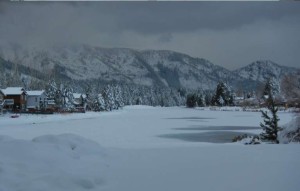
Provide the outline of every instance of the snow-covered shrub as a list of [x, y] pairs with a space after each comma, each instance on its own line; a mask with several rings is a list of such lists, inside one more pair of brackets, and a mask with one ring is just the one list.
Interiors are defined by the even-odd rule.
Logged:
[[261, 141], [259, 136], [257, 135], [253, 136], [249, 136], [242, 140], [241, 139], [241, 143], [245, 144], [246, 145], [253, 144], [251, 145], [255, 144], [253, 145], [257, 144], [261, 144]]
[[247, 137], [247, 134], [242, 134], [244, 135], [239, 135], [234, 137], [232, 140], [232, 142], [238, 142]]
[[300, 142], [300, 115], [298, 114], [292, 121], [285, 125], [283, 129], [280, 133], [279, 135], [279, 139], [280, 143]]
[[251, 136], [253, 135], [242, 134], [244, 135], [240, 135], [233, 138], [232, 142], [239, 142], [246, 145], [253, 144], [260, 144], [261, 142], [260, 137], [257, 135]]

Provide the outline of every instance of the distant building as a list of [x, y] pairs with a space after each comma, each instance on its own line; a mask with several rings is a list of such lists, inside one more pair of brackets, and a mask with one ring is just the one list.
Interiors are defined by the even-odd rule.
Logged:
[[84, 101], [83, 101], [85, 98], [86, 97], [82, 94], [77, 93], [73, 93], [74, 101], [73, 102], [75, 103], [72, 103], [76, 106], [81, 106], [82, 108]]
[[26, 108], [26, 100], [27, 94], [23, 87], [9, 87], [8, 88], [0, 90], [0, 94], [2, 98], [5, 102], [5, 104], [3, 107], [7, 109], [19, 110], [25, 110]]
[[238, 105], [238, 106], [242, 104], [244, 102], [245, 98], [244, 97], [240, 97], [236, 96], [234, 98], [234, 105]]
[[48, 98], [47, 99], [47, 108], [50, 109], [55, 109], [56, 104], [54, 99]]
[[45, 91], [43, 90], [39, 90], [37, 91], [27, 91], [27, 99], [26, 108], [29, 110], [39, 110], [47, 107], [48, 103], [47, 97]]

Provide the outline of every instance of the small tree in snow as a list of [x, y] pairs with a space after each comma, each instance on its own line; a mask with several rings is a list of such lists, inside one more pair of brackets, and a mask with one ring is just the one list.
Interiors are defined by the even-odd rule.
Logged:
[[260, 125], [263, 129], [264, 131], [265, 132], [261, 133], [261, 138], [264, 140], [270, 141], [278, 144], [279, 143], [278, 138], [278, 132], [282, 130], [278, 125], [279, 118], [277, 115], [278, 108], [275, 105], [275, 103], [272, 95], [270, 94], [269, 93], [268, 104], [268, 108], [271, 113], [271, 116], [268, 115], [267, 111], [260, 111], [262, 112], [262, 116], [264, 119], [264, 123], [260, 123]]

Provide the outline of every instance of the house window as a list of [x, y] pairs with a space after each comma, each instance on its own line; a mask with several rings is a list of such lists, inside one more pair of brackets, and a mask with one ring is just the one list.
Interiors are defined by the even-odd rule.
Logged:
[[37, 102], [37, 97], [35, 97], [35, 102]]

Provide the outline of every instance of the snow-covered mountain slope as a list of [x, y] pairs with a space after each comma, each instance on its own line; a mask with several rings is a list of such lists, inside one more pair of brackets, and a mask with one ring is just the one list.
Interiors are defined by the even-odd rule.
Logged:
[[171, 51], [158, 50], [140, 51], [130, 49], [112, 48], [114, 49], [94, 47], [85, 45], [67, 46], [59, 46], [47, 48], [26, 48], [14, 45], [0, 49], [0, 56], [6, 60], [29, 67], [48, 74], [54, 72], [75, 80], [84, 80], [99, 79], [103, 81], [119, 81], [127, 83], [132, 83], [151, 86], [154, 85], [172, 87], [177, 87], [198, 88], [209, 89], [217, 84], [221, 80], [229, 81], [233, 79], [230, 71], [224, 68], [215, 65], [204, 59], [194, 58], [187, 55]]
[[282, 78], [286, 75], [292, 74], [296, 74], [300, 75], [300, 69], [290, 67], [282, 66], [279, 65], [269, 60], [261, 60], [252, 63], [242, 68], [238, 69], [233, 72], [237, 75], [238, 75], [243, 78], [261, 82], [265, 82], [267, 79], [272, 78], [278, 80], [276, 81], [281, 81]]
[[[94, 82], [118, 82], [151, 86], [161, 86], [177, 88], [182, 87], [193, 89], [214, 89], [219, 81], [224, 81], [228, 82], [233, 86], [254, 86], [255, 81], [263, 82], [267, 73], [261, 70], [260, 62], [232, 72], [224, 68], [213, 64], [208, 60], [200, 58], [194, 58], [185, 54], [172, 51], [162, 50], [149, 50], [141, 51], [124, 48], [103, 48], [86, 45], [55, 46], [47, 47], [23, 47], [19, 45], [0, 46], [0, 56], [5, 60], [20, 66], [25, 66], [47, 76], [53, 76], [63, 79], [71, 79], [78, 82], [88, 80]], [[270, 62], [267, 63], [275, 67], [266, 66], [266, 71], [272, 68], [276, 69], [270, 70], [270, 75], [281, 76], [284, 74], [282, 67]]]

